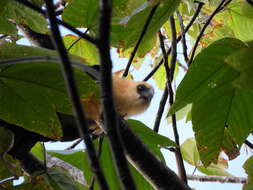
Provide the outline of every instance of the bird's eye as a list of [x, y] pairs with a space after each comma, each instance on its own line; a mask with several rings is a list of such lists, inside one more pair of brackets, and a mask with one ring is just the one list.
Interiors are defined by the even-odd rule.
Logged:
[[140, 92], [146, 89], [146, 86], [142, 84], [140, 85], [138, 85], [137, 88], [138, 92]]

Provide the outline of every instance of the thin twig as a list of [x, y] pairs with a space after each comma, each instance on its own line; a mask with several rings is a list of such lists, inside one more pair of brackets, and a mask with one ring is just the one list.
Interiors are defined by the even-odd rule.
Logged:
[[[97, 42], [96, 38], [94, 38], [86, 34], [84, 34], [80, 31], [76, 29], [76, 28], [61, 20], [56, 18], [57, 23], [63, 26], [71, 31], [75, 33], [79, 36], [88, 41], [91, 43], [96, 44]], [[44, 10], [37, 6], [33, 4], [26, 0], [15, 0], [18, 2], [38, 12], [45, 16], [46, 14], [46, 12]]]
[[208, 176], [192, 175], [187, 175], [188, 180], [190, 180], [202, 182], [212, 182], [229, 183], [235, 183], [246, 184], [248, 180], [246, 179], [248, 178], [240, 177], [224, 176]]
[[71, 63], [68, 56], [66, 48], [64, 46], [60, 33], [59, 29], [54, 10], [54, 6], [52, 0], [45, 0], [50, 26], [52, 34], [52, 39], [53, 41], [62, 63], [62, 70], [65, 80], [67, 88], [70, 98], [72, 102], [74, 115], [76, 120], [77, 126], [80, 136], [84, 139], [88, 155], [91, 165], [92, 169], [96, 176], [99, 185], [102, 190], [109, 190], [109, 187], [107, 183], [101, 167], [99, 163], [97, 155], [89, 134], [88, 127], [84, 112], [81, 105], [80, 98], [76, 84], [72, 67], [71, 68]]
[[[175, 66], [177, 58], [177, 47], [176, 32], [175, 21], [173, 16], [171, 16], [170, 19], [170, 25], [172, 34], [171, 51], [170, 69], [170, 75], [168, 79], [168, 83], [169, 98], [169, 102], [170, 106], [172, 106], [174, 102], [174, 94], [172, 86], [172, 82], [174, 77]], [[177, 125], [176, 116], [174, 113], [172, 116], [172, 126], [174, 134], [175, 141], [178, 146], [176, 149], [177, 150], [175, 153], [178, 166], [179, 175], [183, 181], [187, 184], [187, 178], [185, 169], [182, 156], [181, 151], [179, 147], [180, 146], [179, 135], [177, 129]]]
[[[196, 2], [198, 3], [198, 6], [193, 16], [186, 27], [185, 28], [185, 34], [188, 31], [193, 24], [200, 12], [204, 4], [205, 3], [200, 2]], [[152, 70], [143, 80], [144, 81], [146, 81], [150, 79], [153, 75], [159, 68], [163, 63], [164, 60], [162, 59]], [[167, 55], [169, 55], [171, 53], [171, 49], [170, 47], [167, 51]], [[177, 41], [178, 43], [181, 39], [181, 34], [179, 37], [178, 35]]]
[[244, 143], [253, 150], [253, 144], [247, 140], [245, 140]]
[[8, 181], [17, 179], [17, 177], [13, 176], [6, 178], [2, 180], [0, 180], [0, 184]]
[[158, 110], [156, 116], [155, 122], [154, 125], [153, 130], [158, 133], [161, 120], [163, 112], [164, 112], [166, 101], [167, 103], [168, 95], [168, 91], [167, 87], [165, 87], [162, 97], [160, 101]]
[[126, 67], [123, 74], [123, 77], [126, 77], [127, 76], [131, 65], [135, 55], [142, 40], [144, 36], [145, 35], [149, 25], [155, 12], [159, 5], [158, 3], [157, 5], [152, 8], [149, 15], [143, 28], [139, 38], [135, 46], [133, 51], [132, 52]]
[[182, 40], [181, 39], [183, 52], [184, 58], [186, 63], [188, 63], [188, 58], [187, 47], [185, 35], [185, 28], [184, 26], [182, 17], [179, 11], [176, 11], [176, 12], [180, 25]]
[[[81, 37], [80, 37], [72, 43], [67, 49], [69, 52], [71, 48], [78, 42], [83, 38]], [[87, 28], [83, 34], [87, 34], [87, 33], [89, 30], [89, 28]]]
[[207, 27], [210, 23], [214, 16], [218, 13], [225, 2], [227, 3], [227, 4], [231, 2], [231, 0], [229, 0], [226, 2], [226, 0], [222, 0], [215, 10], [213, 12], [209, 17], [206, 22], [205, 25], [204, 25], [196, 39], [195, 44], [194, 44], [190, 58], [188, 62], [188, 65], [192, 65], [191, 64], [195, 55], [196, 50], [201, 39]]
[[[156, 132], [158, 132], [163, 112], [164, 112], [165, 105], [167, 101], [168, 97], [168, 89], [166, 84], [163, 95], [161, 99], [155, 121], [153, 129]], [[161, 32], [160, 30], [159, 32], [159, 36], [160, 44], [163, 56], [164, 64], [167, 79], [171, 78], [170, 77], [170, 69], [168, 63], [168, 55], [167, 55], [164, 43], [164, 37]]]
[[103, 116], [105, 127], [109, 142], [110, 146], [114, 159], [118, 174], [119, 174], [122, 185], [124, 189], [128, 189], [135, 190], [136, 188], [128, 166], [120, 136], [118, 129], [118, 118], [114, 104], [113, 98], [112, 81], [112, 63], [110, 53], [110, 33], [111, 17], [112, 5], [110, 0], [100, 0], [100, 9], [99, 36], [98, 41], [99, 39], [98, 47], [100, 56], [101, 74], [101, 87], [103, 111]]
[[64, 150], [70, 150], [75, 148], [83, 139], [79, 139], [76, 141], [71, 145]]

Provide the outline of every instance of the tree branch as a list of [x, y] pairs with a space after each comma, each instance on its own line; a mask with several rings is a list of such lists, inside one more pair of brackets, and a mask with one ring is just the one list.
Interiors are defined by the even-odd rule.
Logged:
[[[175, 21], [173, 15], [170, 18], [170, 25], [172, 34], [171, 51], [170, 69], [170, 74], [167, 79], [168, 81], [168, 88], [167, 86], [169, 93], [169, 102], [170, 106], [172, 106], [174, 102], [174, 94], [172, 86], [172, 82], [174, 78], [175, 67], [177, 58], [177, 47], [176, 32]], [[180, 147], [179, 135], [178, 134], [177, 127], [176, 114], [173, 114], [172, 117], [172, 124], [175, 140], [175, 141], [178, 146], [177, 148], [176, 146], [176, 151], [175, 153], [178, 166], [179, 175], [186, 184], [187, 182], [187, 180], [186, 173], [181, 152]]]
[[241, 177], [232, 177], [228, 176], [230, 177], [224, 176], [208, 176], [192, 175], [187, 175], [188, 180], [198, 181], [203, 182], [212, 182], [229, 183], [237, 183], [246, 184], [247, 182], [247, 178]]
[[253, 150], [253, 144], [247, 140], [244, 141], [244, 142], [247, 146]]
[[[23, 57], [8, 59], [4, 60], [0, 60], [0, 65], [3, 66], [9, 65], [24, 64], [30, 62], [52, 62], [60, 64], [60, 60], [59, 57], [53, 56], [30, 56], [28, 57]], [[99, 81], [100, 79], [99, 74], [100, 73], [91, 67], [84, 64], [80, 62], [75, 61], [71, 61], [71, 64], [75, 67], [87, 73], [94, 78]]]
[[149, 15], [143, 28], [139, 38], [135, 46], [133, 51], [132, 52], [126, 67], [123, 74], [123, 77], [126, 77], [127, 76], [131, 65], [135, 55], [142, 40], [145, 34], [152, 19], [153, 15], [154, 15], [157, 8], [158, 8], [159, 4], [158, 4], [154, 6], [151, 10]]
[[[166, 84], [163, 95], [160, 102], [154, 125], [153, 130], [156, 132], [158, 132], [163, 112], [164, 112], [165, 105], [167, 101], [168, 97], [168, 93], [167, 82], [166, 83]], [[164, 64], [164, 69], [165, 67], [167, 81], [168, 81], [170, 77], [170, 69], [168, 63], [168, 55], [167, 55], [164, 43], [164, 37], [161, 32], [160, 30], [159, 32], [159, 36], [160, 44], [163, 56]]]
[[110, 53], [110, 35], [111, 15], [111, 11], [112, 5], [110, 0], [100, 0], [99, 36], [98, 38], [99, 42], [97, 46], [99, 50], [101, 67], [101, 91], [102, 95], [103, 115], [105, 130], [108, 137], [109, 142], [110, 146], [114, 159], [118, 174], [119, 174], [121, 182], [125, 190], [129, 189], [135, 190], [136, 188], [128, 166], [124, 151], [118, 130], [118, 125], [117, 114], [115, 108], [113, 99], [112, 80], [112, 65]]
[[189, 66], [192, 62], [195, 55], [196, 50], [201, 39], [207, 27], [210, 23], [213, 18], [221, 9], [221, 8], [225, 2], [226, 4], [227, 4], [231, 2], [233, 0], [229, 0], [226, 2], [226, 0], [222, 0], [215, 10], [213, 12], [209, 17], [206, 22], [205, 25], [204, 25], [196, 39], [195, 43], [192, 50], [191, 56], [188, 62], [188, 64]]
[[102, 190], [108, 190], [109, 188], [104, 175], [100, 166], [96, 152], [91, 140], [88, 129], [87, 121], [86, 121], [84, 112], [81, 105], [80, 98], [77, 87], [75, 82], [73, 70], [71, 66], [71, 63], [68, 56], [67, 51], [63, 43], [58, 26], [57, 20], [55, 15], [53, 2], [50, 0], [45, 0], [50, 27], [52, 34], [52, 38], [53, 42], [61, 60], [62, 66], [62, 70], [65, 80], [67, 88], [73, 107], [73, 111], [75, 115], [75, 118], [80, 136], [84, 139], [87, 151], [93, 172], [95, 173], [99, 185]]
[[124, 120], [120, 120], [120, 125], [119, 127], [123, 143], [124, 143], [127, 156], [136, 169], [143, 174], [143, 175], [150, 183], [156, 189], [185, 190], [190, 190], [190, 188], [171, 170], [167, 167], [152, 153], [149, 150], [141, 141], [131, 130], [127, 125]]
[[[188, 31], [196, 19], [200, 12], [200, 11], [202, 8], [204, 4], [205, 3], [199, 2], [195, 2], [199, 4], [198, 5], [197, 9], [194, 14], [192, 18], [188, 24], [185, 29], [185, 34]], [[144, 81], [146, 81], [150, 79], [153, 75], [159, 68], [162, 64], [163, 64], [164, 60], [163, 58], [152, 70], [143, 80]], [[171, 49], [170, 47], [167, 51], [167, 55], [169, 55], [171, 53]], [[177, 41], [178, 42], [180, 41], [182, 36], [180, 36], [182, 35], [178, 36]]]
[[181, 42], [182, 42], [183, 53], [185, 62], [188, 63], [188, 58], [187, 47], [185, 35], [185, 28], [184, 26], [182, 17], [179, 11], [176, 11], [178, 19], [180, 23], [181, 34], [182, 38]]

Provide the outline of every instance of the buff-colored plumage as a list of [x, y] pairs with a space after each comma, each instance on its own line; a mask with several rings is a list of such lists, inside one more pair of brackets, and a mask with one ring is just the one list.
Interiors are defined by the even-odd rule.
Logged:
[[[148, 108], [150, 104], [150, 100], [152, 99], [154, 91], [151, 85], [145, 82], [141, 82], [130, 80], [132, 79], [122, 78], [123, 69], [119, 71], [114, 73], [113, 76], [113, 92], [115, 104], [117, 110], [119, 114], [121, 114], [123, 117], [127, 117], [135, 115], [142, 113]], [[102, 110], [100, 101], [91, 98], [89, 99], [82, 99], [82, 104], [83, 102], [86, 117], [91, 119], [97, 122], [98, 123], [90, 127], [90, 129], [94, 131], [92, 132], [96, 134], [100, 134], [104, 131], [102, 130], [101, 129], [100, 118]], [[142, 98], [140, 93], [137, 89], [138, 85], [143, 85], [150, 94], [147, 95], [151, 96], [148, 101]]]

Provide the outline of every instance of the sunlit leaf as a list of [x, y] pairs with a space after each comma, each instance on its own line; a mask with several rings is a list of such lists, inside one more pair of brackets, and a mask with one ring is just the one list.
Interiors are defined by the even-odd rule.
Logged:
[[252, 26], [253, 19], [252, 17], [244, 16], [245, 14], [244, 10], [241, 7], [242, 5], [248, 3], [246, 2], [240, 2], [242, 3], [238, 3], [237, 6], [232, 6], [228, 9], [230, 17], [231, 17], [228, 21], [228, 25], [230, 26], [234, 33], [236, 38], [241, 39], [239, 40], [246, 41], [253, 40], [253, 24]]
[[200, 159], [199, 153], [197, 149], [196, 143], [194, 138], [189, 138], [191, 139], [187, 139], [181, 146], [181, 150], [183, 158], [186, 161], [190, 164], [196, 167], [201, 172], [207, 175], [224, 176], [232, 176], [226, 171], [227, 167], [227, 161], [224, 159], [220, 157], [217, 164], [211, 164], [207, 167], [204, 167]]
[[82, 58], [84, 62], [90, 65], [98, 65], [99, 63], [99, 56], [98, 51], [96, 47], [90, 43], [82, 39], [81, 39], [78, 41], [77, 41], [79, 38], [73, 35], [68, 35], [63, 38], [65, 44], [68, 49], [70, 48], [69, 52], [74, 55], [76, 55]]
[[252, 156], [244, 163], [243, 167], [245, 170], [245, 171], [248, 175], [248, 182], [249, 183], [245, 184], [244, 183], [243, 190], [251, 190], [253, 186], [253, 156]]

